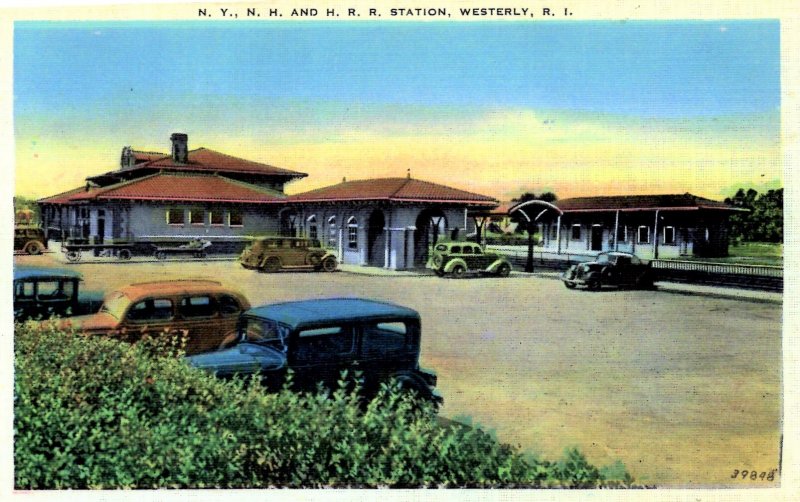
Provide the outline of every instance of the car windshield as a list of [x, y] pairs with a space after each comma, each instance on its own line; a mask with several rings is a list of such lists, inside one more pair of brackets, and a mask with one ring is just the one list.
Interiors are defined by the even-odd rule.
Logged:
[[107, 313], [116, 318], [117, 319], [121, 319], [130, 303], [129, 299], [123, 292], [113, 292], [105, 300], [99, 312]]
[[242, 320], [239, 328], [239, 332], [242, 341], [275, 348], [285, 352], [286, 346], [286, 342], [289, 332], [289, 328], [281, 325], [272, 320], [246, 317]]

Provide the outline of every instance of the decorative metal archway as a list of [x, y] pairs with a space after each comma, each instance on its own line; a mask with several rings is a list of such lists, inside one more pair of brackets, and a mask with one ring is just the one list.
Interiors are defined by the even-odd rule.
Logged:
[[[552, 204], [541, 200], [531, 200], [519, 203], [509, 208], [508, 212], [509, 216], [513, 213], [518, 212], [523, 215], [527, 223], [528, 243], [528, 251], [525, 272], [533, 272], [533, 229], [535, 224], [543, 214], [549, 211], [555, 211], [559, 217], [564, 213], [559, 208]], [[560, 220], [558, 225], [560, 230]]]

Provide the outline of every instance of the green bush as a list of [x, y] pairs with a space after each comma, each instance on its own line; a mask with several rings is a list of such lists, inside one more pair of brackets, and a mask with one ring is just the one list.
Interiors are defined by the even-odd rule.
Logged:
[[179, 344], [149, 340], [131, 345], [100, 337], [90, 337], [26, 323], [15, 328], [14, 434], [15, 484], [18, 489], [149, 488], [371, 487], [376, 486], [409, 487], [573, 487], [628, 486], [632, 481], [622, 467], [611, 476], [590, 465], [577, 450], [570, 450], [562, 461], [553, 463], [528, 457], [479, 429], [457, 425], [443, 426], [427, 403], [417, 400], [390, 384], [384, 385], [375, 399], [365, 405], [343, 380], [338, 390], [301, 394], [286, 391], [266, 393], [256, 379], [221, 381], [181, 362]]

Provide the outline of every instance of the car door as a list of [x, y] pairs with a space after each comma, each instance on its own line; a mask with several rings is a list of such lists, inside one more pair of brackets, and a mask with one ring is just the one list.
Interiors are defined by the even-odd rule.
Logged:
[[170, 333], [175, 321], [174, 299], [170, 297], [151, 296], [139, 299], [131, 304], [125, 314], [124, 319], [120, 322], [118, 331], [121, 337], [129, 341], [135, 341], [146, 335], [159, 336], [165, 333]]
[[311, 390], [320, 382], [332, 389], [336, 389], [336, 383], [340, 377], [341, 371], [352, 368], [356, 351], [355, 335], [352, 325], [337, 323], [333, 324], [299, 329], [292, 335], [289, 351], [289, 365], [294, 372], [296, 385], [302, 388]]
[[182, 296], [178, 301], [177, 308], [178, 316], [171, 329], [179, 336], [186, 332], [187, 343], [185, 348], [187, 355], [205, 352], [218, 349], [225, 338], [235, 331], [237, 320], [242, 308], [237, 299], [230, 295], [195, 294]]
[[418, 355], [417, 342], [419, 335], [419, 323], [403, 319], [386, 319], [361, 323], [357, 329], [359, 334], [360, 346], [357, 362], [358, 369], [363, 372], [368, 390], [375, 390], [381, 381], [399, 371], [415, 369]]

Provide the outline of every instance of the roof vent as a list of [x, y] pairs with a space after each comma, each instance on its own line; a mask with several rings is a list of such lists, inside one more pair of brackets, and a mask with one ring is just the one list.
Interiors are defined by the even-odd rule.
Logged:
[[172, 160], [178, 163], [188, 163], [188, 135], [183, 133], [173, 133], [170, 138], [172, 142]]

